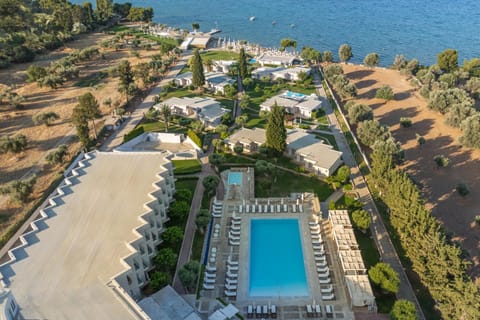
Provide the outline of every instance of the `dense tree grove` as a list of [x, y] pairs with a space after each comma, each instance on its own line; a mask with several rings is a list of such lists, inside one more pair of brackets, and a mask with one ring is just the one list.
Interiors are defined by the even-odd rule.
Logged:
[[286, 148], [286, 131], [284, 123], [284, 107], [279, 106], [275, 103], [270, 112], [266, 129], [266, 147], [278, 153], [283, 153]]
[[152, 8], [136, 8], [128, 4], [121, 5], [113, 4], [112, 0], [96, 0], [96, 11], [88, 1], [81, 4], [74, 4], [66, 0], [41, 0], [37, 1], [25, 0], [1, 0], [0, 5], [0, 57], [0, 68], [5, 67], [12, 63], [28, 62], [33, 60], [37, 53], [58, 48], [65, 42], [71, 40], [75, 34], [91, 31], [98, 25], [109, 23], [114, 18], [114, 13], [133, 21], [151, 21], [153, 14]]
[[300, 54], [301, 58], [310, 63], [317, 63], [322, 61], [322, 54], [317, 50], [311, 47], [310, 47], [306, 46], [308, 47], [303, 47], [301, 52]]
[[326, 77], [333, 86], [336, 91], [340, 96], [340, 97], [344, 99], [354, 97], [357, 95], [357, 89], [355, 85], [349, 82], [349, 81], [343, 73], [343, 70], [340, 64], [332, 64], [325, 67], [324, 72]]

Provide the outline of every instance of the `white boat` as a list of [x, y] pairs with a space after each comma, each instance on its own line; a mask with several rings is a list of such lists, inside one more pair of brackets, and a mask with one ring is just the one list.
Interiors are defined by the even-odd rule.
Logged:
[[251, 21], [253, 21], [257, 18], [255, 16], [251, 16], [249, 19]]

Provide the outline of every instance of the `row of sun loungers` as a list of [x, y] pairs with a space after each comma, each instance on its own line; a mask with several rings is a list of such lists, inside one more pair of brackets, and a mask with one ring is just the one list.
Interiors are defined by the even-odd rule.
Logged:
[[213, 236], [214, 240], [215, 239], [219, 238], [220, 230], [220, 223], [219, 225], [218, 223], [214, 225]]
[[228, 240], [230, 245], [235, 246], [239, 246], [240, 244], [240, 239], [241, 221], [241, 217], [235, 215], [237, 214], [233, 213], [232, 218], [231, 227], [229, 233]]
[[[312, 244], [314, 255], [314, 259], [316, 264], [319, 284], [322, 285], [330, 285], [325, 288], [321, 288], [322, 300], [332, 300], [336, 298], [333, 292], [333, 287], [331, 284], [330, 272], [326, 262], [325, 251], [323, 240], [320, 231], [320, 225], [314, 221], [310, 221], [309, 226], [312, 240]], [[308, 315], [308, 309], [307, 312]]]
[[236, 261], [232, 260], [231, 256], [230, 255], [227, 261], [227, 270], [225, 284], [225, 290], [224, 292], [226, 297], [235, 297], [237, 292], [238, 278], [239, 263]]
[[215, 200], [214, 201], [212, 207], [212, 217], [216, 218], [220, 218], [222, 215], [223, 203], [219, 201]]
[[300, 212], [298, 213], [303, 213], [303, 204], [293, 204], [289, 205], [285, 204], [281, 205], [279, 204], [275, 205], [271, 204], [270, 205], [266, 204], [262, 205], [262, 204], [249, 204], [245, 205], [239, 205], [239, 213], [286, 213], [291, 212], [295, 213]]
[[[204, 278], [203, 283], [203, 289], [208, 290], [212, 290], [215, 288], [216, 276], [216, 272], [217, 270], [215, 265], [207, 265], [205, 268]], [[216, 249], [214, 246], [211, 250], [210, 260], [211, 259], [213, 254], [216, 258]], [[215, 258], [213, 259], [215, 262]]]
[[273, 318], [277, 318], [277, 312], [276, 305], [271, 305], [269, 306], [265, 305], [261, 306], [259, 305], [255, 306], [251, 305], [247, 305], [247, 318], [262, 318], [262, 319], [270, 317]]

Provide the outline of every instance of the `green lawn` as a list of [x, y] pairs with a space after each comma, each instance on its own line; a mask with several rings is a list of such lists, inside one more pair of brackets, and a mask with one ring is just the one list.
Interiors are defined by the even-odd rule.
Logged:
[[262, 128], [266, 128], [267, 122], [265, 119], [259, 118], [250, 118], [248, 122], [245, 125], [245, 127], [250, 128], [257, 127]]
[[316, 193], [321, 202], [333, 193], [333, 189], [326, 183], [315, 177], [308, 177], [279, 169], [277, 169], [277, 175], [274, 181], [269, 177], [263, 177], [255, 176], [255, 197], [283, 197], [288, 196], [293, 192], [312, 192]]
[[240, 55], [236, 52], [226, 51], [216, 51], [213, 50], [211, 51], [202, 52], [201, 55], [202, 59], [219, 60], [238, 60], [239, 56]]
[[[146, 132], [165, 132], [165, 125], [163, 121], [154, 121], [152, 122], [145, 122], [138, 125], [137, 128], [142, 127], [143, 127], [145, 133]], [[186, 133], [188, 129], [188, 128], [170, 123], [169, 124], [168, 132], [179, 133]]]
[[315, 133], [315, 136], [318, 138], [322, 140], [327, 144], [332, 145], [335, 150], [339, 150], [334, 136], [329, 134], [319, 133]]
[[201, 171], [201, 165], [200, 161], [196, 159], [191, 159], [193, 160], [172, 160], [172, 164], [175, 166], [174, 174], [178, 175], [181, 174], [189, 174], [196, 173]]
[[123, 25], [116, 25], [111, 27], [106, 31], [118, 33], [127, 32], [129, 32], [134, 36], [139, 36], [145, 39], [151, 40], [156, 42], [159, 44], [165, 43], [177, 46], [178, 44], [176, 39], [163, 37], [152, 35], [144, 34], [143, 31], [134, 27]]
[[178, 177], [176, 180], [175, 185], [176, 189], [187, 189], [191, 191], [192, 193], [192, 198], [195, 191], [197, 185], [198, 179], [197, 177]]

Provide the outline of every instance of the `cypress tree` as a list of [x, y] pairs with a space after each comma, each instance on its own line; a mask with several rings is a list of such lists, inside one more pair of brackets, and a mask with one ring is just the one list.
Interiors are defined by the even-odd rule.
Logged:
[[191, 70], [192, 68], [192, 83], [195, 87], [199, 88], [205, 84], [205, 79], [202, 61], [200, 54], [198, 49], [195, 49], [192, 61]]
[[246, 56], [244, 48], [241, 48], [240, 50], [239, 59], [238, 64], [239, 62], [239, 73], [242, 80], [247, 78], [248, 74], [247, 63]]
[[284, 109], [275, 103], [271, 110], [266, 129], [266, 147], [279, 153], [283, 153], [286, 148], [286, 130], [284, 124]]

